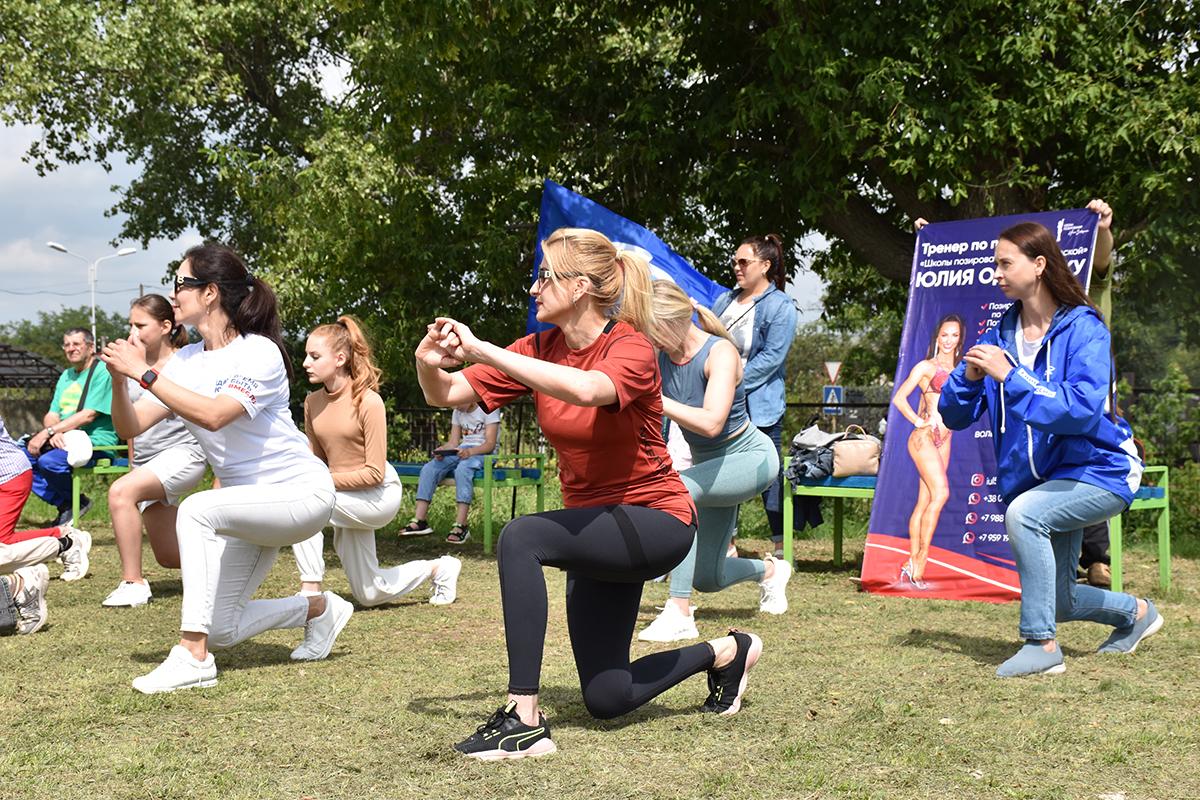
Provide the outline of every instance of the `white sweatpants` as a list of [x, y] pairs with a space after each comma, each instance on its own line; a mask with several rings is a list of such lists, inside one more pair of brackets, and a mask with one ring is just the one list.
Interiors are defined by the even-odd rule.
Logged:
[[[336, 492], [335, 505], [330, 522], [334, 529], [333, 544], [345, 571], [353, 596], [361, 606], [370, 607], [385, 603], [410, 593], [429, 579], [435, 561], [417, 560], [386, 569], [380, 567], [376, 550], [375, 531], [389, 523], [399, 510], [402, 498], [402, 486], [390, 463], [386, 468], [384, 484], [361, 490]], [[293, 546], [302, 580], [322, 580], [308, 575], [323, 575], [324, 563], [321, 554], [323, 535], [317, 535]]]
[[49, 536], [22, 541], [12, 544], [0, 543], [0, 574], [6, 574], [18, 569], [50, 561], [58, 557], [59, 553], [59, 541], [57, 537]]
[[268, 573], [280, 548], [308, 538], [327, 524], [335, 502], [332, 480], [287, 484], [233, 486], [192, 494], [181, 503], [176, 524], [183, 589], [181, 631], [207, 633], [211, 649], [225, 648], [269, 629], [304, 626], [308, 605], [307, 598], [297, 596], [268, 600], [250, 600]]

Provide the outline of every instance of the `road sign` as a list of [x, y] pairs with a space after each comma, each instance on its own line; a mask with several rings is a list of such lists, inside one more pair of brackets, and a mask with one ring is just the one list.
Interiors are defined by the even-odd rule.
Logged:
[[827, 361], [823, 363], [831, 384], [837, 384], [842, 362], [838, 361]]
[[826, 415], [837, 416], [842, 414], [843, 392], [843, 386], [827, 385], [822, 388], [822, 402], [824, 405], [822, 412]]

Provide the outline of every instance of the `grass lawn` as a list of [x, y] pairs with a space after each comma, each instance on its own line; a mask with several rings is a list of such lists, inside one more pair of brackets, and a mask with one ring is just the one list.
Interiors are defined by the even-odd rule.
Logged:
[[[158, 664], [177, 637], [181, 589], [178, 574], [155, 566], [147, 546], [145, 560], [156, 600], [141, 609], [103, 609], [99, 603], [120, 578], [116, 550], [102, 501], [85, 522], [95, 536], [90, 579], [50, 585], [50, 625], [36, 636], [0, 638], [0, 711], [8, 729], [0, 749], [0, 798], [544, 798], [551, 800], [582, 798], [1192, 798], [1200, 796], [1200, 561], [1175, 559], [1173, 592], [1160, 596], [1150, 552], [1132, 549], [1127, 557], [1129, 590], [1154, 596], [1167, 623], [1135, 656], [1097, 656], [1092, 652], [1107, 633], [1096, 625], [1069, 623], [1059, 631], [1069, 669], [1061, 676], [1000, 682], [994, 667], [1016, 649], [1017, 606], [885, 598], [858, 593], [849, 579], [858, 568], [832, 569], [832, 544], [825, 538], [799, 541], [798, 571], [789, 588], [791, 610], [781, 618], [758, 615], [755, 584], [698, 597], [700, 633], [714, 638], [733, 625], [760, 633], [766, 646], [741, 714], [727, 719], [696, 713], [706, 693], [703, 676], [695, 677], [619, 721], [593, 721], [582, 706], [566, 633], [562, 573], [546, 571], [551, 606], [541, 695], [560, 753], [513, 763], [478, 764], [451, 753], [450, 744], [471, 732], [504, 698], [506, 664], [495, 563], [476, 539], [458, 549], [433, 536], [403, 539], [381, 532], [378, 551], [385, 562], [434, 557], [451, 549], [465, 561], [456, 604], [443, 608], [429, 606], [421, 589], [406, 602], [356, 613], [325, 662], [296, 664], [287, 659], [302, 631], [273, 631], [217, 655], [219, 682], [215, 688], [148, 697], [132, 691], [129, 681]], [[298, 579], [290, 551], [284, 551], [260, 595], [294, 593]], [[667, 595], [665, 583], [646, 588], [640, 625], [650, 621]], [[335, 556], [327, 543], [328, 588], [349, 595]], [[449, 499], [440, 497], [432, 518], [443, 531], [449, 521]], [[45, 520], [50, 510], [31, 500], [26, 522]], [[849, 540], [848, 556], [858, 558], [862, 539]], [[405, 507], [391, 531], [411, 515], [411, 493]], [[635, 656], [654, 648], [634, 642]]]

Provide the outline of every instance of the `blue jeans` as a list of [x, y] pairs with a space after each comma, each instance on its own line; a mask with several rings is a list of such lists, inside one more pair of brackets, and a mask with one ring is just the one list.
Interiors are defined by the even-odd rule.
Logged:
[[681, 472], [680, 476], [691, 495], [698, 511], [697, 533], [688, 554], [681, 563], [671, 570], [670, 597], [689, 598], [694, 587], [702, 592], [715, 592], [742, 581], [760, 581], [765, 573], [765, 562], [756, 559], [726, 558], [740, 504], [760, 493], [776, 476], [779, 470], [779, 459], [774, 445], [766, 435], [751, 425], [740, 435], [711, 449], [692, 448], [694, 466]]
[[432, 500], [433, 494], [438, 484], [450, 474], [454, 474], [456, 489], [456, 502], [471, 504], [473, 497], [475, 471], [483, 469], [483, 455], [478, 455], [462, 459], [455, 455], [447, 455], [439, 459], [432, 459], [422, 467], [415, 499], [428, 502]]
[[1076, 567], [1079, 560], [1084, 528], [1111, 518], [1125, 509], [1126, 503], [1118, 496], [1102, 488], [1072, 480], [1051, 480], [1027, 490], [1009, 504], [1004, 519], [1015, 558], [1022, 588], [1019, 634], [1026, 640], [1047, 640], [1056, 638], [1056, 622], [1086, 620], [1117, 627], [1131, 626], [1136, 620], [1137, 602], [1133, 596], [1076, 583]]
[[46, 502], [61, 511], [69, 507], [71, 503], [72, 480], [71, 482], [72, 469], [68, 463], [66, 450], [58, 448], [44, 450], [40, 456], [35, 456], [26, 451], [27, 457], [33, 469], [32, 493]]

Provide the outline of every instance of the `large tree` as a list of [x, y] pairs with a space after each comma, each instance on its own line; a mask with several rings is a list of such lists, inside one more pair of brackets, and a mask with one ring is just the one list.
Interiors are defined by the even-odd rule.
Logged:
[[[435, 309], [483, 322], [483, 333], [507, 339], [520, 328], [541, 179], [551, 177], [651, 226], [710, 274], [728, 281], [720, 258], [746, 233], [780, 230], [831, 284], [826, 308], [893, 313], [911, 262], [912, 218], [948, 219], [1076, 205], [1101, 195], [1117, 208], [1122, 280], [1140, 306], [1193, 311], [1200, 213], [1200, 103], [1196, 75], [1200, 12], [1191, 1], [1086, 3], [1075, 0], [1024, 0], [1011, 4], [933, 0], [924, 3], [629, 0], [362, 3], [349, 0], [95, 2], [78, 4], [10, 0], [0, 7], [0, 105], [8, 118], [41, 124], [48, 133], [29, 155], [42, 169], [64, 159], [105, 159], [118, 150], [143, 167], [142, 176], [121, 190], [127, 237], [146, 239], [192, 227], [233, 241], [278, 283], [295, 329], [344, 309], [364, 315], [379, 337], [392, 375], [406, 376], [412, 342]], [[338, 68], [346, 83], [330, 92], [328, 74]]]

